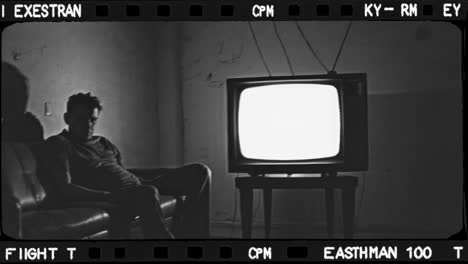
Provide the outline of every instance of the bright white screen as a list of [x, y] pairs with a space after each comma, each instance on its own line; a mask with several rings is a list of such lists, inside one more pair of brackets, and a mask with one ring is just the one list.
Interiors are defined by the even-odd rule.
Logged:
[[240, 94], [238, 123], [239, 127], [239, 140], [241, 153], [245, 158], [272, 160], [299, 160], [332, 157], [338, 155], [340, 142], [340, 113], [338, 92], [334, 86], [318, 84], [277, 84], [246, 89]]

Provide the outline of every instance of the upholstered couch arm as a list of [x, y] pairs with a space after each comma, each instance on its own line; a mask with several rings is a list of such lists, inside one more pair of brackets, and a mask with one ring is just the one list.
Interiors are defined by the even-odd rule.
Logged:
[[2, 230], [6, 235], [16, 239], [22, 239], [23, 236], [22, 231], [22, 207], [19, 201], [17, 201], [14, 197], [8, 196], [2, 196]]
[[[167, 172], [168, 168], [127, 168], [127, 170], [137, 176], [142, 178], [144, 180], [150, 180], [150, 179], [163, 174]], [[176, 198], [178, 203], [178, 206], [182, 206], [182, 204], [186, 198], [185, 195], [175, 195], [174, 198]]]

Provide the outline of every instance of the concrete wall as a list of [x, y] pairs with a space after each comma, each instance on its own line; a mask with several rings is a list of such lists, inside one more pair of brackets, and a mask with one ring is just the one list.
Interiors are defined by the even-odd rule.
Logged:
[[[37, 115], [44, 127], [46, 137], [59, 132], [65, 127], [62, 116], [65, 110], [67, 98], [72, 94], [82, 91], [89, 91], [101, 98], [104, 107], [96, 132], [109, 138], [121, 149], [126, 165], [150, 167], [159, 166], [172, 166], [180, 164], [183, 149], [181, 137], [181, 106], [179, 102], [179, 61], [177, 53], [178, 25], [174, 23], [17, 23], [3, 30], [2, 60], [10, 62], [18, 67], [30, 80], [31, 93], [28, 110]], [[49, 102], [51, 106], [52, 116], [44, 116], [44, 102]]]
[[[354, 22], [336, 69], [339, 72], [367, 72], [368, 78], [370, 167], [368, 173], [356, 173], [361, 178], [358, 192], [357, 226], [362, 230], [399, 231], [408, 234], [423, 234], [430, 237], [444, 236], [458, 230], [461, 221], [462, 147], [461, 50], [459, 30], [448, 23], [420, 22], [409, 23], [393, 22]], [[230, 221], [234, 204], [234, 175], [227, 173], [226, 114], [226, 94], [225, 79], [233, 77], [266, 76], [267, 72], [262, 63], [246, 22], [207, 23], [186, 23], [183, 28], [182, 67], [185, 127], [186, 160], [198, 160], [208, 163], [213, 170], [213, 220]], [[274, 191], [273, 223], [308, 223], [321, 226], [324, 222], [323, 196], [320, 191]], [[301, 22], [302, 27], [310, 42], [326, 65], [331, 69], [348, 22]], [[316, 74], [325, 72], [309, 50], [292, 22], [278, 22], [278, 28], [289, 53], [295, 74]], [[264, 55], [273, 75], [290, 75], [287, 63], [278, 40], [275, 36], [271, 22], [254, 22], [253, 26]], [[257, 209], [256, 221], [262, 222], [263, 212], [261, 204]], [[260, 203], [256, 196], [254, 208]]]

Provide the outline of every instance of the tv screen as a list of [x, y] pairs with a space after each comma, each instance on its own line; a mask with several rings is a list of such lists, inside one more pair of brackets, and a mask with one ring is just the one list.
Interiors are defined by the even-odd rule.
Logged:
[[324, 75], [264, 77], [250, 78], [235, 78], [227, 80], [228, 133], [229, 172], [246, 172], [252, 174], [281, 173], [307, 173], [367, 170], [367, 94], [365, 74], [329, 74]]
[[239, 143], [242, 156], [251, 159], [274, 160], [304, 160], [326, 158], [338, 155], [340, 148], [340, 115], [339, 96], [336, 88], [332, 85], [316, 84], [278, 84], [257, 87], [253, 89], [246, 89], [240, 94], [238, 123]]

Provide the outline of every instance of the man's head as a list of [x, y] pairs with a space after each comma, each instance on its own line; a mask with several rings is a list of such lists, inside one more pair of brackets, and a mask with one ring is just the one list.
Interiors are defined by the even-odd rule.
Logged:
[[67, 104], [67, 110], [64, 116], [65, 123], [68, 125], [68, 131], [75, 139], [84, 141], [88, 140], [92, 138], [94, 133], [94, 128], [97, 122], [97, 120], [102, 109], [102, 105], [97, 97], [90, 94], [79, 93], [69, 97]]

